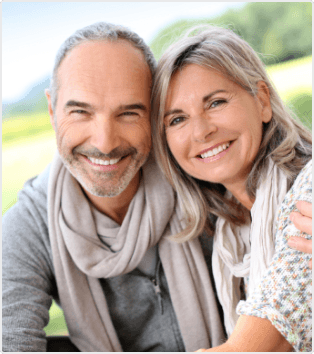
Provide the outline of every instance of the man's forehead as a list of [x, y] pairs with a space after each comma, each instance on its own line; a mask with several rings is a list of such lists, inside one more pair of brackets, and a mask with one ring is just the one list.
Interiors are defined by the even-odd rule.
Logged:
[[145, 71], [149, 68], [142, 52], [128, 41], [121, 39], [114, 41], [105, 40], [99, 41], [87, 41], [80, 44], [71, 50], [64, 59], [59, 68], [59, 75], [63, 75], [63, 71], [67, 72], [72, 69], [75, 71], [79, 70], [84, 71], [90, 71], [97, 70], [101, 72], [103, 71], [109, 73], [112, 71], [118, 71], [124, 68], [126, 68], [138, 71]]
[[148, 65], [145, 61], [142, 53], [131, 44], [124, 40], [120, 40], [115, 42], [105, 41], [98, 41], [82, 43], [71, 51], [61, 64], [58, 72], [59, 90], [59, 94], [65, 97], [58, 97], [62, 100], [73, 99], [83, 101], [88, 98], [89, 101], [98, 98], [102, 99], [111, 97], [124, 95], [129, 96], [149, 95], [151, 86], [151, 74]]

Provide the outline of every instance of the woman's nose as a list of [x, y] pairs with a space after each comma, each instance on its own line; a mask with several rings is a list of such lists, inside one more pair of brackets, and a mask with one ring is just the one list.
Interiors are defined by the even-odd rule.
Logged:
[[214, 122], [210, 120], [210, 118], [204, 115], [199, 115], [193, 118], [192, 132], [194, 140], [202, 142], [206, 140], [210, 135], [218, 130], [217, 126]]

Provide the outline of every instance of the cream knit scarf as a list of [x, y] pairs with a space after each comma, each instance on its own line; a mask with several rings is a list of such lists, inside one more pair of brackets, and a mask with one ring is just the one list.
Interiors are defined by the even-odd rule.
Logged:
[[150, 159], [144, 166], [141, 184], [130, 205], [117, 237], [118, 251], [108, 247], [100, 241], [90, 205], [77, 182], [64, 166], [57, 152], [52, 164], [49, 181], [48, 203], [49, 232], [52, 249], [55, 272], [59, 295], [71, 339], [80, 350], [88, 352], [107, 351], [123, 351], [111, 320], [103, 290], [98, 279], [111, 277], [130, 272], [137, 267], [148, 249], [158, 243], [160, 257], [166, 276], [173, 305], [185, 345], [187, 351], [194, 351], [200, 348], [207, 348], [221, 344], [223, 337], [223, 333], [212, 287], [200, 244], [197, 239], [183, 244], [178, 244], [167, 240], [166, 236], [179, 232], [181, 228], [173, 190], [166, 182], [154, 162]]
[[249, 285], [247, 297], [251, 294], [253, 290], [259, 283], [263, 274], [269, 265], [275, 250], [275, 238], [276, 218], [281, 204], [287, 192], [287, 179], [284, 173], [269, 159], [267, 171], [259, 185], [256, 195], [256, 199], [251, 210], [251, 217], [252, 223], [249, 219], [246, 225], [239, 227], [231, 224], [222, 218], [218, 218], [215, 232], [213, 256], [213, 269], [214, 277], [219, 299], [222, 305], [224, 313], [225, 325], [228, 336], [232, 333], [238, 318], [236, 311], [236, 307], [240, 300], [240, 286], [241, 278], [249, 276]]

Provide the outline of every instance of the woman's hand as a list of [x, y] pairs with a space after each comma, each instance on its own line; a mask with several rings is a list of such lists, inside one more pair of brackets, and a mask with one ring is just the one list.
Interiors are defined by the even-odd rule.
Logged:
[[[297, 229], [310, 235], [312, 235], [312, 204], [304, 201], [299, 201], [296, 205], [299, 212], [294, 211], [290, 215], [290, 219], [294, 224]], [[288, 241], [288, 245], [292, 248], [302, 252], [308, 253], [312, 253], [312, 240], [308, 240], [302, 237], [290, 237]], [[312, 268], [312, 259], [309, 263], [310, 268]]]

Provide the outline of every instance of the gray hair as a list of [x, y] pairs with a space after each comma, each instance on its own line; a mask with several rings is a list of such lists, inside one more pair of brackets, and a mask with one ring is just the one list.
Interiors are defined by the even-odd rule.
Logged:
[[273, 113], [271, 121], [264, 125], [262, 140], [259, 151], [247, 180], [246, 188], [250, 197], [254, 198], [259, 180], [265, 171], [267, 164], [267, 158], [271, 157], [275, 164], [285, 172], [291, 185], [299, 172], [310, 159], [312, 152], [312, 146], [311, 133], [304, 128], [302, 124], [297, 122], [297, 117], [285, 106], [268, 77], [262, 62], [250, 45], [229, 29], [211, 26], [202, 26], [202, 29], [196, 28], [191, 30], [179, 41], [168, 48], [158, 63], [152, 95], [152, 125], [154, 150], [157, 161], [169, 181], [178, 194], [185, 215], [186, 229], [175, 238], [179, 241], [185, 241], [198, 236], [205, 228], [208, 233], [212, 235], [215, 228], [214, 215], [223, 217], [235, 224], [244, 224], [246, 210], [235, 202], [228, 200], [225, 196], [226, 189], [221, 185], [195, 179], [184, 172], [174, 158], [167, 145], [164, 123], [164, 112], [168, 89], [172, 76], [179, 70], [188, 65], [193, 64], [216, 70], [246, 90], [254, 97], [257, 92], [257, 85], [258, 81], [264, 81], [269, 89], [271, 106]]
[[58, 75], [58, 69], [66, 55], [74, 48], [84, 42], [91, 41], [102, 41], [106, 40], [115, 41], [122, 39], [130, 42], [131, 44], [142, 52], [152, 75], [154, 77], [156, 66], [156, 61], [153, 54], [148, 45], [146, 45], [143, 39], [135, 33], [127, 28], [122, 26], [103, 22], [99, 22], [78, 30], [65, 41], [61, 46], [56, 56], [50, 87], [51, 100], [53, 109], [55, 108], [57, 101], [57, 93], [59, 88]]

